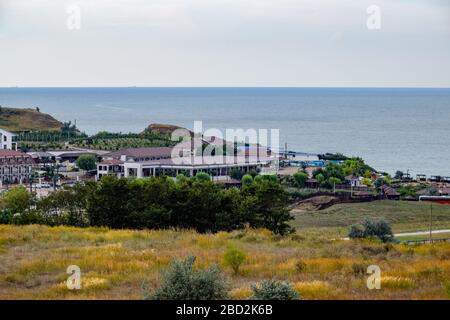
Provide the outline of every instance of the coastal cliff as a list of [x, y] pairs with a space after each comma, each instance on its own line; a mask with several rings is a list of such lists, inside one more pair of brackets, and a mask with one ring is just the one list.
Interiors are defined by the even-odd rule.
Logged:
[[29, 131], [60, 131], [63, 124], [50, 115], [45, 113], [40, 112], [38, 108], [34, 109], [26, 108], [27, 109], [12, 108], [0, 107], [0, 128], [5, 130], [14, 132]]

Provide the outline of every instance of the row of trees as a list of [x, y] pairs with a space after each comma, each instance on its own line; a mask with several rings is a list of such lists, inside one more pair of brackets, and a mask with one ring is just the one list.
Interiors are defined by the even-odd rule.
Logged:
[[[374, 178], [374, 174], [375, 170], [369, 166], [360, 158], [352, 158], [346, 160], [341, 164], [330, 162], [323, 168], [319, 168], [313, 171], [312, 176], [322, 188], [333, 188], [333, 186], [344, 183], [345, 177], [350, 175], [359, 177], [363, 177], [363, 183], [368, 186], [380, 187], [381, 185], [390, 183], [390, 178], [387, 176], [383, 178]], [[296, 187], [304, 188], [309, 177], [305, 170], [293, 174], [293, 181]]]
[[145, 179], [130, 179], [111, 177], [104, 177], [100, 183], [79, 184], [74, 187], [67, 187], [51, 193], [48, 197], [38, 200], [24, 188], [12, 189], [3, 196], [0, 202], [0, 206], [3, 223], [14, 223], [21, 224], [38, 223], [52, 225], [91, 226], [101, 226], [119, 229], [123, 228], [142, 229], [162, 229], [169, 228], [194, 229], [200, 232], [209, 232], [228, 231], [245, 227], [266, 228], [277, 234], [284, 234], [290, 232], [291, 228], [288, 223], [292, 218], [287, 207], [287, 195], [276, 179], [261, 177], [245, 184], [241, 189], [234, 188], [225, 189], [210, 181], [209, 177], [200, 174], [193, 178], [179, 176], [176, 180], [164, 177]]

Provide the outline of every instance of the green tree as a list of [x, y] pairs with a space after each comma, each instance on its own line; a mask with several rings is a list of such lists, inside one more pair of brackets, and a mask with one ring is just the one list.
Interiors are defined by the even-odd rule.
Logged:
[[37, 209], [45, 220], [48, 225], [68, 225], [80, 227], [87, 226], [89, 223], [86, 214], [87, 201], [86, 200], [90, 190], [88, 187], [78, 184], [73, 187], [66, 187], [60, 190], [51, 193], [37, 202]]
[[13, 214], [22, 213], [28, 210], [35, 202], [36, 198], [34, 193], [30, 193], [25, 187], [21, 186], [10, 189], [0, 198], [0, 206], [2, 210], [7, 210]]
[[88, 171], [95, 170], [96, 168], [96, 157], [93, 155], [81, 155], [76, 161], [76, 165], [82, 170]]
[[277, 234], [283, 235], [292, 231], [294, 229], [287, 223], [294, 218], [287, 207], [287, 195], [284, 189], [277, 181], [268, 178], [256, 182], [249, 186], [243, 186], [243, 194], [247, 197], [249, 197], [250, 203], [252, 203], [255, 214], [250, 222], [252, 227], [259, 227], [266, 228]]
[[333, 186], [338, 185], [342, 183], [341, 179], [340, 179], [336, 177], [331, 177], [328, 180], [328, 184], [329, 182], [330, 186], [335, 187]]
[[231, 169], [230, 176], [232, 179], [241, 180], [244, 175], [244, 173], [240, 170], [236, 168], [232, 168], [234, 169]]
[[132, 209], [129, 205], [130, 201], [137, 201], [138, 198], [131, 196], [130, 184], [130, 180], [123, 178], [119, 179], [115, 177], [105, 176], [98, 185], [92, 188], [92, 192], [88, 195], [87, 204], [87, 211], [90, 222], [92, 226], [101, 226], [113, 228], [124, 228], [128, 226], [130, 213]]
[[295, 180], [297, 187], [302, 188], [304, 188], [308, 179], [308, 174], [303, 172], [296, 172], [293, 176]]
[[253, 183], [253, 177], [251, 175], [247, 174], [243, 176], [241, 181], [242, 183], [242, 185], [248, 185]]
[[315, 177], [315, 178], [320, 185], [322, 185], [325, 181], [325, 176], [321, 173], [320, 173], [316, 176]]
[[239, 274], [239, 269], [242, 264], [245, 260], [246, 259], [246, 255], [244, 252], [233, 246], [230, 246], [225, 252], [223, 258], [223, 263], [228, 266], [232, 268], [235, 275]]
[[207, 181], [211, 181], [211, 179], [210, 175], [204, 172], [200, 172], [196, 174], [195, 177], [196, 180], [205, 182]]
[[394, 178], [396, 180], [401, 180], [403, 178], [404, 174], [404, 172], [400, 171], [396, 171]]
[[346, 160], [342, 166], [345, 175], [349, 175], [362, 176], [367, 172], [365, 171], [375, 172], [375, 170], [367, 165], [365, 163], [363, 159], [359, 157], [353, 157], [353, 158]]

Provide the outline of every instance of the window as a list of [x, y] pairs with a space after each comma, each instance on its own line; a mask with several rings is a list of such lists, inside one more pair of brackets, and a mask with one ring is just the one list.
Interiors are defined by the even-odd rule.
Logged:
[[5, 134], [4, 138], [4, 142], [7, 142], [7, 136]]
[[3, 149], [7, 149], [7, 145], [4, 145]]

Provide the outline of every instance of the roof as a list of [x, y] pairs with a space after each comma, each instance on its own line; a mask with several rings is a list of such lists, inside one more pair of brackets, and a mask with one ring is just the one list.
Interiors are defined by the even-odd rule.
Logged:
[[84, 155], [88, 155], [97, 156], [96, 154], [89, 152], [84, 152], [78, 151], [80, 152], [68, 152], [59, 154], [57, 157], [70, 157], [70, 158], [74, 157], [78, 157]]
[[125, 156], [133, 158], [140, 158], [163, 157], [170, 157], [172, 152], [172, 148], [168, 147], [155, 147], [153, 148], [132, 148], [124, 149], [116, 151], [103, 155], [103, 157], [110, 158], [120, 158], [121, 156]]
[[5, 134], [5, 133], [9, 135], [16, 136], [16, 134], [4, 129], [0, 128], [0, 133]]
[[359, 180], [359, 177], [352, 175], [348, 175], [350, 176], [346, 176], [345, 179], [346, 180]]
[[318, 157], [318, 154], [305, 152], [289, 151], [282, 151], [278, 153], [281, 153], [279, 154], [288, 155], [297, 155], [310, 156], [314, 156]]
[[105, 160], [99, 163], [101, 165], [120, 165], [124, 163], [125, 162], [115, 159], [111, 159], [113, 160]]
[[389, 186], [383, 185], [381, 188], [381, 189], [385, 195], [394, 196], [398, 196], [401, 194], [399, 193], [393, 188]]
[[150, 166], [154, 165], [155, 166], [204, 166], [231, 165], [235, 164], [238, 165], [249, 165], [257, 163], [269, 163], [272, 159], [268, 157], [257, 157], [235, 156], [196, 156], [194, 157], [186, 157], [172, 158], [157, 160], [142, 162], [139, 164]]
[[44, 158], [49, 158], [53, 157], [53, 154], [47, 152], [37, 151], [39, 152], [35, 152], [27, 153], [33, 157]]
[[0, 150], [0, 158], [9, 157], [31, 157], [27, 154], [19, 151], [9, 150], [1, 149], [3, 150]]

